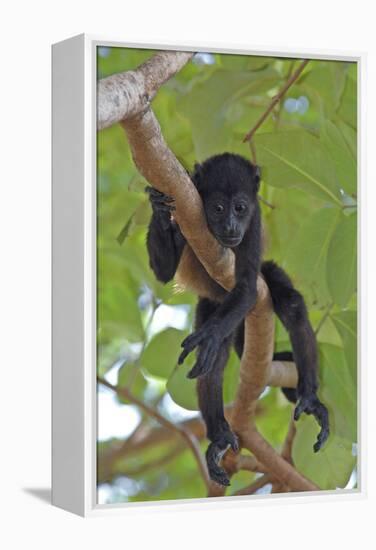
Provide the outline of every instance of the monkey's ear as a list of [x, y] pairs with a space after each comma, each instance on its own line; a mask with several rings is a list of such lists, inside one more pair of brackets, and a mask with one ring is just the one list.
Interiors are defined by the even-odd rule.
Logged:
[[199, 163], [195, 163], [193, 172], [191, 176], [191, 178], [197, 189], [199, 190], [202, 179], [202, 168], [200, 164]]
[[259, 190], [261, 177], [261, 170], [259, 166], [255, 164], [254, 169], [254, 173], [253, 175], [255, 184], [256, 184], [257, 191]]

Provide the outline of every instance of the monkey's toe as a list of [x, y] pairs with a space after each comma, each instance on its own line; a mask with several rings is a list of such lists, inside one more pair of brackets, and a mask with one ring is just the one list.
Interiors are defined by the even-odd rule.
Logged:
[[206, 452], [206, 459], [210, 478], [217, 483], [224, 486], [230, 486], [230, 481], [225, 470], [219, 465], [226, 451], [230, 448], [236, 453], [239, 449], [238, 437], [228, 428], [215, 439], [209, 446]]
[[230, 486], [230, 481], [225, 470], [218, 465], [223, 455], [226, 450], [221, 450], [213, 443], [211, 443], [208, 448], [206, 453], [206, 457], [209, 475], [210, 479], [223, 486]]

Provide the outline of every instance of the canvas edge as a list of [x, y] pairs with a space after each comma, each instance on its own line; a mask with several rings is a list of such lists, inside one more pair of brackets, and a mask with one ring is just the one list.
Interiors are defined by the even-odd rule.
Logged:
[[[287, 497], [290, 503], [305, 501], [318, 503], [341, 499], [357, 499], [366, 497], [366, 436], [365, 367], [366, 356], [365, 339], [366, 299], [366, 276], [365, 272], [366, 244], [365, 236], [366, 218], [364, 206], [366, 202], [365, 175], [365, 88], [366, 52], [353, 53], [323, 50], [304, 50], [284, 47], [280, 50], [273, 48], [218, 44], [204, 42], [179, 45], [171, 43], [132, 43], [86, 34], [65, 41], [84, 39], [85, 123], [82, 131], [85, 137], [84, 152], [84, 245], [84, 372], [84, 384], [82, 390], [84, 401], [84, 415], [82, 419], [84, 434], [83, 504], [78, 514], [93, 517], [100, 515], [117, 514], [125, 509], [136, 513], [142, 509], [155, 510], [163, 510], [167, 507], [174, 510], [193, 509], [202, 511], [202, 503], [206, 503], [205, 509], [211, 509], [221, 502], [221, 506], [243, 506], [282, 503]], [[358, 423], [360, 438], [358, 462], [360, 480], [358, 489], [343, 491], [323, 491], [319, 493], [290, 493], [286, 495], [259, 495], [255, 496], [190, 499], [136, 503], [124, 503], [113, 505], [98, 505], [96, 501], [96, 430], [97, 408], [96, 382], [96, 197], [96, 51], [97, 46], [205, 51], [285, 57], [343, 60], [358, 63], [358, 160], [358, 189], [360, 197], [360, 214], [358, 224], [358, 279], [360, 286], [358, 301], [358, 389]]]
[[86, 438], [84, 426], [84, 405], [85, 376], [82, 367], [84, 360], [84, 225], [83, 209], [84, 205], [84, 113], [85, 97], [84, 74], [84, 37], [82, 35], [52, 46], [52, 334], [52, 504], [78, 514], [84, 515], [85, 458], [84, 449]]

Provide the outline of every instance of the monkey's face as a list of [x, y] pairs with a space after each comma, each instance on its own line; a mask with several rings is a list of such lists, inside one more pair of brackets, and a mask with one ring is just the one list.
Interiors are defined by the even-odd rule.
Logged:
[[241, 192], [230, 196], [220, 192], [216, 192], [205, 200], [204, 198], [204, 208], [209, 229], [222, 246], [229, 248], [234, 248], [240, 244], [249, 225], [255, 207], [255, 203], [249, 195]]
[[208, 227], [219, 243], [225, 247], [234, 248], [240, 244], [249, 225], [257, 203], [257, 195], [260, 179], [260, 172], [258, 167], [238, 155], [227, 153], [208, 158], [202, 165], [196, 164], [194, 173], [192, 177], [198, 191], [203, 201]]

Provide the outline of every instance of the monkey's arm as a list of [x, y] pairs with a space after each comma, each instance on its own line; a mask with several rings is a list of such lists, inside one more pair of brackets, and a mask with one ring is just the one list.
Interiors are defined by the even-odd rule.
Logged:
[[148, 192], [153, 212], [147, 236], [147, 247], [149, 256], [150, 266], [158, 280], [164, 283], [166, 283], [174, 277], [186, 241], [180, 230], [179, 226], [175, 222], [171, 220], [171, 213], [174, 209], [173, 202], [173, 198], [163, 194], [149, 186], [146, 190]]
[[223, 340], [234, 332], [238, 326], [255, 304], [257, 297], [257, 278], [259, 271], [261, 253], [260, 249], [259, 226], [257, 218], [245, 235], [242, 242], [236, 251], [236, 261], [235, 265], [236, 283], [234, 288], [228, 294], [212, 316], [205, 322], [201, 328], [190, 335], [182, 343], [183, 351], [179, 358], [179, 365], [183, 362], [186, 356], [199, 345], [199, 350], [197, 361], [187, 377], [194, 378], [207, 374], [214, 368], [218, 351]]

